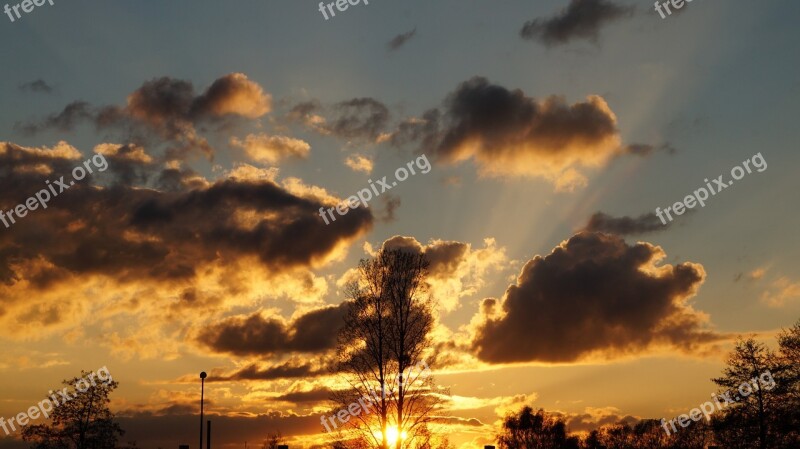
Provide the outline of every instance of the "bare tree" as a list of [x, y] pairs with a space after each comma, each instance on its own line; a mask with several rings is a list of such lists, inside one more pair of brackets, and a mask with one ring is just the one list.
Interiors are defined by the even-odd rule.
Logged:
[[[388, 251], [380, 254], [383, 264], [393, 267], [397, 275], [392, 277], [389, 287], [390, 327], [389, 351], [397, 364], [397, 380], [395, 401], [397, 430], [411, 439], [423, 435], [421, 431], [430, 420], [430, 413], [435, 404], [429, 394], [432, 383], [429, 375], [430, 370], [423, 357], [425, 352], [431, 345], [430, 335], [434, 324], [432, 303], [425, 281], [429, 264], [424, 255], [397, 251]], [[401, 449], [403, 438], [397, 438], [396, 445], [397, 449]]]
[[54, 408], [50, 415], [50, 423], [28, 426], [22, 432], [23, 440], [32, 444], [32, 449], [96, 449], [116, 447], [117, 441], [124, 433], [118, 423], [114, 421], [114, 416], [108, 407], [110, 393], [118, 387], [118, 383], [109, 379], [108, 381], [92, 381], [91, 385], [84, 380], [93, 372], [82, 370], [81, 377], [63, 380], [62, 384], [68, 387], [78, 386], [79, 382], [84, 382], [88, 388], [81, 391], [73, 391], [70, 401], [63, 401]]
[[436, 396], [431, 393], [433, 384], [423, 358], [430, 345], [429, 335], [433, 327], [432, 304], [425, 281], [428, 265], [425, 255], [395, 250], [382, 250], [374, 259], [361, 261], [358, 270], [359, 278], [348, 286], [348, 297], [351, 303], [343, 328], [339, 335], [336, 368], [350, 387], [335, 393], [333, 399], [344, 409], [359, 401], [368, 405], [369, 413], [350, 414], [347, 428], [357, 434], [362, 446], [388, 448], [392, 444], [401, 449], [405, 442], [407, 447], [424, 439], [431, 413], [437, 402]]

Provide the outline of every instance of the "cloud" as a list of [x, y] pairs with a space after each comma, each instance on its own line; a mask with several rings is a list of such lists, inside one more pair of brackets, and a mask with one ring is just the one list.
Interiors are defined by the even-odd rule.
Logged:
[[18, 88], [23, 91], [32, 92], [46, 93], [48, 94], [53, 92], [53, 87], [48, 84], [42, 79], [39, 79], [25, 83], [19, 85]]
[[604, 426], [617, 424], [621, 422], [625, 422], [632, 425], [640, 421], [640, 418], [629, 415], [623, 415], [619, 409], [612, 407], [601, 408], [587, 407], [583, 413], [559, 413], [558, 415], [562, 416], [570, 430], [574, 432], [589, 432]]
[[[329, 108], [323, 108], [317, 101], [312, 101], [296, 104], [286, 116], [291, 121], [301, 123], [317, 132], [347, 139], [365, 139], [375, 141], [385, 129], [389, 121], [390, 116], [389, 109], [380, 101], [367, 97], [362, 97], [337, 103]], [[320, 114], [326, 113], [330, 114], [328, 118]]]
[[212, 84], [203, 94], [193, 100], [192, 110], [195, 114], [212, 116], [237, 115], [252, 119], [262, 116], [271, 111], [271, 96], [265, 93], [260, 85], [250, 80], [243, 73], [232, 73], [217, 79]]
[[642, 352], [654, 346], [672, 347], [687, 352], [695, 351], [706, 344], [721, 340], [723, 336], [707, 329], [708, 317], [688, 304], [706, 278], [702, 265], [689, 262], [673, 265], [658, 265], [666, 255], [661, 248], [644, 242], [629, 246], [621, 237], [606, 234], [583, 232], [562, 243], [546, 256], [537, 256], [525, 264], [516, 283], [509, 286], [502, 300], [485, 299], [479, 314], [480, 320], [472, 343], [474, 351], [481, 360], [492, 363], [527, 362], [574, 362], [596, 355], [607, 357]]
[[264, 317], [260, 311], [246, 317], [232, 317], [216, 323], [205, 328], [198, 337], [198, 341], [217, 352], [243, 356], [254, 355], [266, 356], [296, 352], [305, 353], [319, 353], [335, 348], [338, 329], [343, 325], [348, 303], [344, 302], [340, 306], [327, 307], [309, 312], [288, 323], [278, 318]]
[[241, 369], [229, 374], [221, 374], [213, 376], [208, 379], [212, 382], [235, 381], [265, 381], [281, 379], [305, 379], [318, 376], [326, 375], [330, 373], [329, 369], [325, 366], [318, 367], [308, 363], [301, 363], [288, 362], [281, 364], [261, 367], [255, 364], [249, 365]]
[[[798, 302], [800, 299], [800, 282], [795, 282], [788, 278], [783, 276], [774, 280], [768, 289], [762, 293], [760, 301], [772, 308], [781, 308], [793, 302]], [[757, 280], [762, 278], [765, 273], [757, 270], [749, 275], [750, 278]]]
[[380, 201], [383, 208], [383, 214], [380, 218], [380, 220], [387, 223], [396, 220], [396, 213], [397, 209], [401, 206], [401, 198], [392, 194], [385, 194], [380, 197]]
[[397, 50], [415, 36], [416, 32], [416, 26], [413, 30], [403, 33], [397, 35], [390, 40], [387, 44], [387, 48], [389, 51], [393, 51]]
[[494, 177], [520, 176], [541, 177], [553, 182], [558, 190], [570, 190], [585, 184], [586, 180], [578, 168], [602, 166], [613, 157], [621, 153], [620, 140], [616, 117], [602, 97], [591, 95], [583, 102], [568, 104], [563, 97], [553, 96], [540, 100], [526, 96], [521, 90], [511, 90], [492, 84], [485, 78], [475, 77], [459, 85], [445, 100], [445, 113], [435, 109], [425, 113], [422, 118], [403, 121], [389, 140], [397, 146], [411, 141], [420, 143], [419, 151], [434, 155], [439, 162], [452, 163], [473, 159], [482, 175]]
[[16, 130], [28, 135], [32, 135], [47, 129], [54, 129], [63, 132], [71, 131], [81, 122], [87, 120], [93, 120], [94, 116], [94, 112], [88, 103], [81, 101], [74, 101], [66, 106], [61, 112], [51, 114], [38, 122], [16, 123], [14, 126]]
[[767, 268], [757, 268], [748, 274], [748, 279], [753, 280], [759, 280], [763, 278], [767, 271]]
[[372, 160], [366, 157], [359, 154], [354, 154], [347, 157], [345, 161], [345, 165], [354, 171], [359, 172], [363, 172], [369, 175], [372, 171], [374, 166]]
[[[182, 322], [200, 320], [248, 298], [283, 295], [296, 302], [320, 301], [326, 285], [308, 271], [342, 258], [348, 245], [371, 229], [374, 219], [368, 208], [355, 210], [326, 227], [318, 214], [319, 209], [341, 201], [318, 187], [306, 185], [294, 177], [280, 182], [273, 178], [226, 177], [208, 180], [181, 164], [156, 165], [144, 147], [108, 143], [95, 146], [95, 151], [107, 157], [109, 170], [92, 175], [51, 200], [46, 209], [31, 211], [22, 221], [4, 230], [0, 239], [0, 323], [8, 336], [45, 335], [52, 330], [72, 331], [84, 321], [100, 319], [103, 314], [144, 316], [148, 321], [137, 329], [119, 331], [114, 349], [124, 353], [148, 350], [140, 343], [165, 337], [157, 329], [168, 316]], [[0, 143], [0, 187], [4, 192], [0, 208], [7, 211], [46, 187], [46, 182], [68, 173], [85, 158], [77, 149], [62, 141], [52, 148], [25, 147], [11, 143]], [[180, 311], [193, 307], [203, 312], [189, 316]], [[143, 307], [140, 297], [148, 297], [153, 309]], [[166, 345], [153, 345], [153, 349], [172, 350]], [[299, 346], [303, 337], [293, 339]]]
[[328, 401], [333, 391], [326, 387], [320, 387], [305, 391], [294, 391], [283, 394], [275, 398], [277, 400], [291, 402], [296, 404], [312, 402], [313, 403]]
[[431, 292], [442, 310], [447, 312], [455, 310], [460, 306], [461, 299], [473, 295], [485, 285], [486, 277], [489, 272], [501, 269], [508, 260], [504, 248], [498, 248], [494, 239], [484, 239], [484, 248], [475, 248], [469, 243], [454, 241], [432, 240], [425, 246], [412, 237], [402, 236], [393, 236], [382, 243], [382, 248], [388, 250], [402, 250], [425, 255], [430, 264], [427, 282], [431, 285]]
[[482, 427], [486, 425], [476, 418], [467, 418], [452, 416], [436, 416], [432, 418], [432, 422], [452, 426]]
[[205, 137], [199, 135], [198, 126], [207, 131], [210, 124], [221, 127], [234, 120], [254, 120], [271, 111], [271, 96], [258, 84], [250, 80], [243, 73], [232, 73], [218, 78], [203, 93], [198, 93], [191, 82], [169, 77], [156, 78], [146, 82], [128, 95], [125, 107], [114, 105], [94, 107], [83, 101], [74, 101], [58, 113], [51, 114], [40, 120], [16, 123], [15, 128], [27, 134], [35, 134], [52, 128], [62, 132], [74, 130], [81, 122], [93, 123], [98, 130], [116, 129], [140, 144], [148, 140], [155, 140], [172, 145], [168, 150], [168, 158], [175, 159], [190, 151], [198, 151], [211, 159], [215, 152]]
[[623, 151], [626, 154], [642, 156], [649, 156], [658, 151], [663, 151], [669, 154], [674, 154], [678, 151], [668, 143], [663, 143], [659, 145], [655, 145], [638, 143], [634, 143], [626, 146]]
[[374, 140], [387, 125], [389, 118], [389, 112], [387, 107], [380, 102], [372, 98], [357, 98], [336, 104], [334, 108], [337, 114], [331, 122], [329, 128], [332, 133], [338, 136], [349, 138], [368, 137]]
[[290, 122], [295, 122], [300, 123], [321, 133], [328, 133], [325, 129], [321, 127], [326, 121], [324, 117], [318, 114], [322, 108], [321, 104], [315, 100], [295, 104], [287, 114], [286, 117]]
[[761, 303], [771, 308], [777, 309], [785, 307], [794, 303], [800, 303], [800, 282], [795, 281], [790, 278], [779, 273], [775, 273], [768, 282], [765, 278], [770, 270], [770, 265], [758, 267], [747, 273], [739, 272], [734, 277], [734, 283], [743, 279], [749, 283], [761, 285], [762, 279], [767, 285], [762, 286], [763, 290], [759, 299]]
[[183, 122], [192, 122], [199, 119], [234, 115], [252, 119], [262, 116], [270, 111], [271, 97], [256, 83], [249, 80], [243, 73], [232, 73], [217, 79], [202, 94], [197, 95], [191, 82], [167, 77], [162, 77], [146, 82], [129, 96], [127, 102], [127, 112], [134, 117], [158, 126], [167, 124], [171, 125]]
[[642, 234], [666, 230], [673, 223], [669, 222], [665, 226], [658, 217], [653, 213], [643, 214], [635, 218], [626, 216], [620, 217], [614, 217], [602, 212], [595, 212], [590, 218], [584, 229], [590, 232], [600, 232], [621, 235]]
[[526, 22], [520, 32], [522, 39], [537, 40], [548, 46], [552, 46], [565, 44], [573, 40], [582, 39], [597, 41], [600, 29], [606, 24], [619, 19], [632, 16], [634, 8], [620, 5], [608, 0], [570, 0], [570, 4], [559, 13], [548, 19], [539, 18]]
[[264, 133], [259, 134], [248, 134], [244, 140], [234, 137], [231, 138], [230, 143], [232, 146], [244, 149], [245, 153], [252, 160], [264, 164], [275, 164], [286, 158], [307, 159], [311, 146], [306, 142], [299, 139], [283, 136], [270, 136]]
[[98, 154], [102, 154], [108, 162], [110, 172], [115, 175], [117, 181], [123, 185], [130, 185], [146, 183], [150, 172], [155, 168], [155, 162], [152, 156], [147, 153], [144, 147], [132, 143], [128, 144], [101, 143], [94, 147], [94, 152]]

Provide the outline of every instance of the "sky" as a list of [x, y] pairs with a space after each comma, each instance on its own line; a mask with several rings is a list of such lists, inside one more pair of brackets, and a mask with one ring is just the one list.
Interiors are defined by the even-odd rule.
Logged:
[[[316, 3], [304, 1], [53, 2], [16, 17], [0, 16], [0, 208], [6, 213], [53, 185], [46, 209], [24, 210], [0, 230], [0, 374], [0, 417], [13, 416], [39, 401], [63, 379], [105, 366], [120, 385], [111, 403], [130, 439], [146, 449], [196, 443], [199, 371], [207, 371], [206, 410], [214, 423], [216, 447], [241, 448], [279, 430], [293, 447], [311, 447], [328, 441], [319, 419], [335, 379], [328, 371], [349, 282], [359, 261], [382, 248], [407, 248], [431, 259], [430, 289], [437, 303], [434, 339], [441, 364], [431, 367], [436, 383], [451, 391], [439, 413], [456, 448], [490, 445], [502, 416], [525, 405], [564, 414], [575, 431], [623, 419], [673, 417], [707, 400], [737, 335], [754, 335], [771, 345], [776, 333], [800, 319], [800, 249], [792, 236], [800, 223], [794, 201], [800, 130], [793, 122], [800, 96], [796, 2], [695, 0], [663, 19], [650, 3], [615, 0], [400, 1], [372, 0], [325, 19]], [[728, 187], [671, 221], [656, 215], [699, 189], [719, 189], [718, 176]], [[375, 185], [369, 204], [339, 215], [334, 207]], [[0, 439], [0, 448], [22, 447], [16, 434]], [[731, 184], [731, 168], [751, 168]], [[396, 171], [413, 167], [417, 172], [400, 181]], [[61, 176], [74, 185], [55, 187]]]

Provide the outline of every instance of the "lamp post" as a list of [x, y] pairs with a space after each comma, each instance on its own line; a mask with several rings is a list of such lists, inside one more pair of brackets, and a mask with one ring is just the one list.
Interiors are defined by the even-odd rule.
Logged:
[[200, 427], [200, 442], [199, 449], [203, 449], [203, 415], [204, 393], [204, 381], [207, 376], [206, 372], [200, 372], [201, 386], [201, 404]]

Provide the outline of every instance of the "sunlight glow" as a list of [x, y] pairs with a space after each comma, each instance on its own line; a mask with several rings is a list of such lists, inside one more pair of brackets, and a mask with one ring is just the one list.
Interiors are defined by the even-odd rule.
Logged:
[[[398, 439], [398, 435], [401, 440], [405, 440], [407, 437], [407, 432], [405, 431], [399, 432], [397, 426], [387, 428], [387, 441], [390, 446], [395, 445]], [[382, 440], [382, 433], [380, 430], [373, 432], [373, 434], [377, 440]]]

